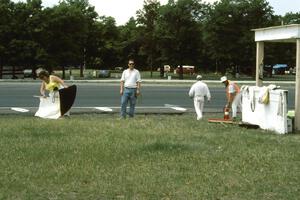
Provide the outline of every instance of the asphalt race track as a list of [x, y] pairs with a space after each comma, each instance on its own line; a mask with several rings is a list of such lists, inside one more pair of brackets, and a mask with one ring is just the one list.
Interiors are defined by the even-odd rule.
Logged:
[[[151, 108], [155, 109], [161, 112], [167, 111], [170, 107], [175, 107], [184, 108], [190, 111], [193, 111], [193, 101], [188, 96], [188, 92], [191, 84], [178, 85], [150, 84], [144, 84], [142, 87], [142, 95], [138, 98], [137, 105], [137, 111], [140, 108], [151, 110]], [[78, 91], [76, 100], [73, 108], [85, 108], [86, 111], [91, 108], [97, 107], [114, 108], [114, 110], [119, 109], [120, 103], [119, 84], [111, 83], [77, 83]], [[36, 110], [39, 104], [39, 99], [32, 96], [39, 95], [40, 82], [0, 82], [0, 113], [12, 107], [30, 108]], [[222, 112], [224, 106], [226, 102], [224, 88], [222, 85], [214, 84], [212, 85], [208, 84], [211, 92], [212, 98], [211, 102], [205, 102], [205, 112]], [[290, 87], [291, 88], [283, 88], [289, 90], [288, 105], [289, 109], [293, 109], [294, 105], [294, 99], [295, 93], [294, 88]]]

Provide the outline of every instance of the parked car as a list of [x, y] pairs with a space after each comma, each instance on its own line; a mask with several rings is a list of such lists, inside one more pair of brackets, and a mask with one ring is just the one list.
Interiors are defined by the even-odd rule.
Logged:
[[33, 78], [33, 76], [32, 69], [25, 69], [23, 70], [24, 74], [24, 78]]
[[[165, 65], [163, 66], [164, 72], [170, 72], [171, 70], [171, 66], [169, 65]], [[158, 73], [159, 72], [161, 68], [157, 68]]]
[[281, 75], [285, 74], [285, 71], [289, 70], [288, 69], [288, 65], [286, 64], [277, 64], [273, 66], [274, 74], [281, 74]]
[[[183, 74], [194, 74], [195, 72], [195, 67], [193, 66], [182, 66], [183, 70]], [[180, 72], [180, 66], [178, 66], [174, 72], [175, 74], [179, 74]]]
[[111, 73], [110, 70], [99, 70], [99, 72], [98, 77], [101, 78], [107, 78], [111, 77]]

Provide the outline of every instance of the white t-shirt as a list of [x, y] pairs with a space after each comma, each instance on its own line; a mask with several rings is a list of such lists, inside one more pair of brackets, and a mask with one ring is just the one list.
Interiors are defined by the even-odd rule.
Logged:
[[211, 99], [211, 95], [209, 90], [207, 84], [205, 84], [205, 83], [201, 81], [198, 81], [194, 84], [193, 84], [189, 92], [189, 96], [192, 97], [204, 97], [206, 96], [209, 101]]
[[122, 74], [121, 81], [124, 81], [124, 87], [129, 88], [137, 88], [137, 82], [141, 82], [141, 77], [139, 71], [135, 69], [131, 70], [129, 69], [125, 69], [127, 70], [124, 70]]

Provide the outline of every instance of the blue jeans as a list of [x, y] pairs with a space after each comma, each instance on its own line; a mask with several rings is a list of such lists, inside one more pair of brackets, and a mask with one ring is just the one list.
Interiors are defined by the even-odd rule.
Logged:
[[121, 117], [125, 118], [126, 117], [126, 113], [128, 101], [130, 102], [130, 106], [129, 113], [128, 112], [129, 117], [133, 117], [134, 115], [136, 100], [136, 88], [125, 88], [123, 94], [121, 98]]

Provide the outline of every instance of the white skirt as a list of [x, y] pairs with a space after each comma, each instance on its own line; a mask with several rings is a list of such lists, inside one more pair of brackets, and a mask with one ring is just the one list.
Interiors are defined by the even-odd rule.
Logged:
[[57, 119], [61, 117], [60, 102], [59, 93], [58, 91], [56, 92], [51, 92], [49, 93], [49, 97], [43, 98], [45, 97], [40, 97], [40, 102], [38, 110], [35, 114], [35, 116], [47, 119]]

